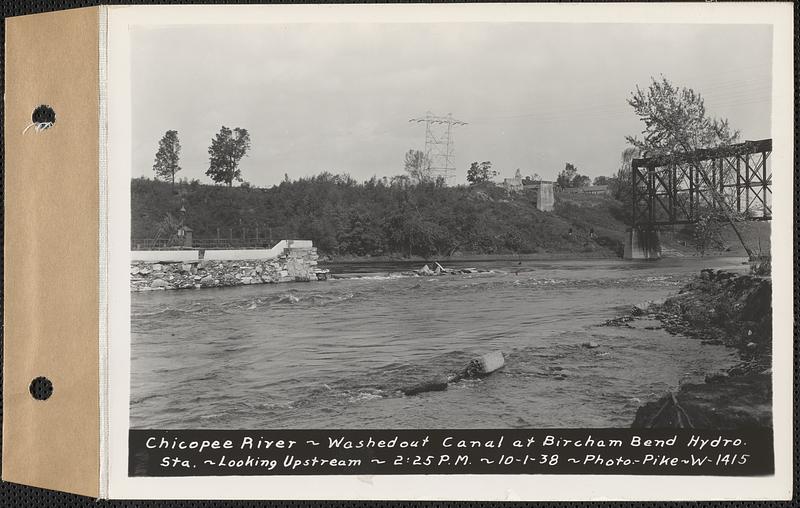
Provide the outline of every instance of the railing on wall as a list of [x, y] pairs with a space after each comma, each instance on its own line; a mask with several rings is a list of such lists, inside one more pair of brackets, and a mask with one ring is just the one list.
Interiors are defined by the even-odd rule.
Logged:
[[241, 229], [238, 236], [234, 235], [234, 228], [229, 228], [225, 236], [221, 236], [219, 230], [216, 237], [208, 238], [200, 238], [194, 237], [191, 242], [188, 246], [184, 238], [166, 238], [162, 239], [144, 238], [131, 238], [131, 250], [172, 250], [195, 249], [257, 249], [270, 248], [277, 242], [284, 239], [297, 237], [296, 232], [287, 228], [276, 228], [263, 228]]
[[202, 260], [241, 260], [264, 259], [274, 259], [291, 251], [297, 252], [310, 251], [313, 247], [313, 242], [309, 240], [294, 240], [279, 240], [275, 245], [269, 248], [254, 249], [219, 249], [189, 248], [177, 249], [171, 248], [165, 249], [133, 250], [131, 254], [132, 261], [137, 262], [190, 262]]
[[270, 248], [275, 242], [280, 240], [270, 241], [267, 239], [230, 241], [229, 239], [192, 239], [191, 246], [170, 244], [170, 242], [162, 240], [144, 239], [132, 239], [131, 244], [131, 250], [185, 250], [208, 249], [257, 249]]

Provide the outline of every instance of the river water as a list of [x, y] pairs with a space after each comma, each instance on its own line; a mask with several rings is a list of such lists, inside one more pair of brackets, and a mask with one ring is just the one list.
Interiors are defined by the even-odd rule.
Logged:
[[[332, 266], [332, 271], [348, 277], [321, 282], [248, 286], [234, 288], [132, 293], [131, 427], [165, 429], [402, 428], [628, 427], [640, 405], [685, 382], [701, 381], [706, 373], [729, 367], [736, 361], [733, 350], [666, 333], [650, 320], [634, 321], [632, 329], [598, 325], [625, 312], [636, 302], [666, 298], [703, 267], [744, 271], [741, 258], [673, 258], [652, 262], [626, 262], [619, 260], [521, 261], [470, 262], [446, 266], [492, 269], [494, 273], [429, 277], [400, 276], [406, 266], [376, 265]], [[461, 369], [473, 356], [497, 350], [504, 352], [507, 366], [487, 378], [455, 382], [445, 391], [403, 397], [398, 388]], [[599, 347], [582, 346], [593, 341]]]

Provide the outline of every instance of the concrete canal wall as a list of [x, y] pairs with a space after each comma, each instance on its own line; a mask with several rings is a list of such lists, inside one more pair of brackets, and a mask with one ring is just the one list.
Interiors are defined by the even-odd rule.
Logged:
[[191, 289], [213, 287], [227, 287], [254, 284], [318, 280], [317, 252], [310, 240], [283, 240], [271, 249], [223, 250], [185, 250], [133, 251], [130, 272], [131, 276], [130, 283], [131, 291], [142, 291], [164, 289]]

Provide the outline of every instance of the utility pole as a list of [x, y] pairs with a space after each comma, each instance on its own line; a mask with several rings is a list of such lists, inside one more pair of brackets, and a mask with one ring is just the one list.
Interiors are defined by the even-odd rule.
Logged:
[[424, 117], [412, 118], [408, 122], [425, 123], [426, 128], [425, 141], [425, 155], [430, 164], [432, 176], [443, 178], [447, 185], [455, 176], [455, 149], [453, 137], [453, 127], [467, 125], [467, 123], [456, 119], [449, 112], [447, 116], [438, 116], [428, 111]]

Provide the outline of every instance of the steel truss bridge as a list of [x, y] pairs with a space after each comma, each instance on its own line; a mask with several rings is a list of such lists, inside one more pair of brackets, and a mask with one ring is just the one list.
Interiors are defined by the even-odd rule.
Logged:
[[764, 139], [722, 147], [656, 157], [632, 159], [633, 226], [642, 227], [695, 223], [704, 212], [715, 210], [743, 220], [770, 220], [772, 203], [772, 176], [770, 160], [772, 139]]

